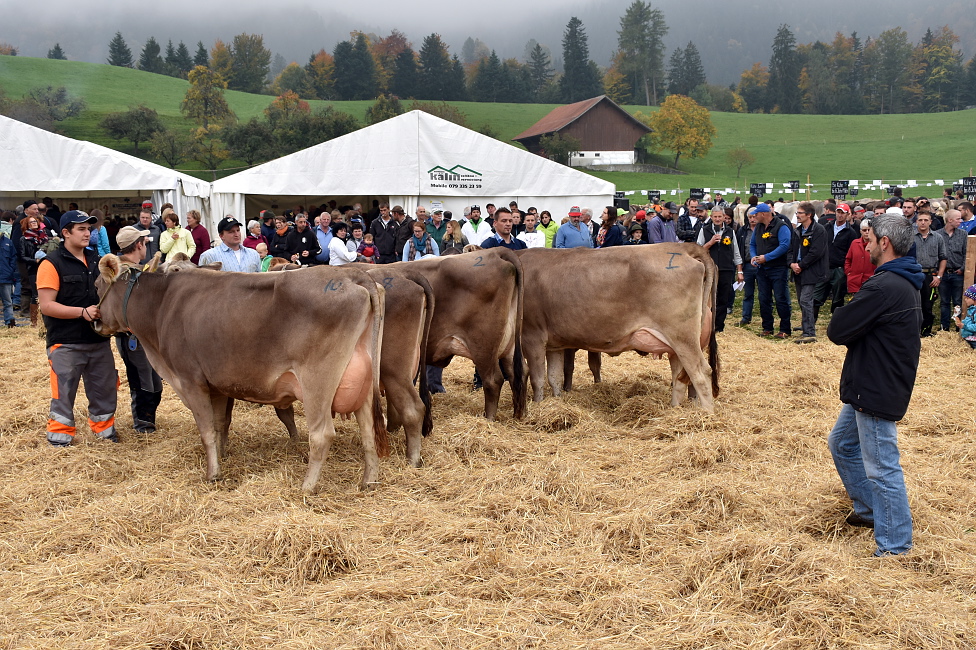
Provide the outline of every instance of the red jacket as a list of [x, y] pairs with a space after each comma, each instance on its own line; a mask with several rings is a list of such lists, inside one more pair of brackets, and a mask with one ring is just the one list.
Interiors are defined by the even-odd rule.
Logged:
[[864, 282], [873, 275], [876, 267], [871, 262], [869, 253], [865, 250], [865, 243], [863, 238], [859, 237], [852, 242], [845, 259], [844, 270], [847, 277], [847, 288], [849, 293], [854, 293], [858, 292]]

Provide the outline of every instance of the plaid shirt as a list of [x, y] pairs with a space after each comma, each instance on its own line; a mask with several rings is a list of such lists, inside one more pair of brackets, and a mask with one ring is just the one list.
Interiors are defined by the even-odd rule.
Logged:
[[215, 247], [204, 252], [200, 257], [199, 265], [203, 266], [216, 262], [222, 262], [222, 271], [248, 272], [259, 272], [261, 268], [261, 262], [259, 254], [253, 249], [242, 246], [237, 253], [222, 242]]

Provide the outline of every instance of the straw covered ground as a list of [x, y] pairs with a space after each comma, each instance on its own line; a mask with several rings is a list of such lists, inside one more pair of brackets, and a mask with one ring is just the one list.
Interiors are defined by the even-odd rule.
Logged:
[[118, 403], [122, 444], [99, 443], [85, 430], [71, 449], [55, 450], [43, 441], [49, 386], [43, 343], [26, 327], [0, 335], [0, 648], [144, 648], [156, 650], [247, 648], [969, 648], [976, 644], [976, 459], [972, 391], [976, 358], [954, 334], [924, 340], [920, 374], [909, 416], [900, 424], [900, 440], [916, 527], [916, 548], [904, 557], [875, 559], [872, 532], [844, 525], [849, 506], [824, 442], [838, 410], [837, 387], [843, 350], [825, 342], [807, 346], [760, 339], [751, 331], [734, 327], [719, 336], [725, 374], [716, 413], [711, 417], [690, 406], [669, 408], [668, 364], [628, 354], [604, 361], [604, 384], [594, 386], [579, 355], [575, 393], [531, 406], [527, 422], [513, 422], [507, 387], [500, 423], [481, 420], [482, 394], [470, 391], [471, 363], [458, 359], [445, 374], [449, 394], [435, 397], [435, 432], [424, 444], [424, 469], [404, 466], [402, 433], [395, 435], [394, 454], [382, 462], [380, 487], [360, 493], [361, 460], [355, 423], [343, 423], [315, 496], [302, 496], [303, 448], [292, 449], [271, 408], [238, 404], [222, 483], [203, 482], [203, 452], [191, 416], [167, 386], [155, 436], [133, 434], [124, 379]]

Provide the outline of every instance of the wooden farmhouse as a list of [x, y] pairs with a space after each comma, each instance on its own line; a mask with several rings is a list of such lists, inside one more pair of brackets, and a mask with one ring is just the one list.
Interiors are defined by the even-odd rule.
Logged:
[[581, 144], [581, 150], [571, 156], [570, 166], [630, 165], [635, 163], [635, 147], [637, 140], [651, 130], [606, 96], [601, 96], [556, 108], [534, 125], [513, 140], [522, 143], [530, 152], [540, 155], [545, 155], [540, 146], [540, 138], [556, 133], [578, 139]]

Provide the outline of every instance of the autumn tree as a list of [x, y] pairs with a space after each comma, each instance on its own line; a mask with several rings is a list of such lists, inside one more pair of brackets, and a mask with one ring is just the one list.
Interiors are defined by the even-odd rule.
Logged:
[[224, 91], [227, 87], [227, 83], [215, 70], [202, 66], [196, 66], [188, 75], [190, 86], [187, 91], [181, 106], [181, 111], [186, 118], [197, 121], [203, 129], [209, 128], [210, 124], [223, 122], [235, 117], [224, 97]]
[[109, 56], [106, 62], [110, 65], [122, 67], [132, 67], [134, 63], [131, 50], [127, 45], [121, 33], [117, 31], [115, 35], [109, 44]]
[[253, 117], [246, 122], [242, 122], [230, 127], [225, 130], [224, 139], [232, 156], [237, 159], [243, 160], [249, 167], [269, 159], [274, 155], [274, 134], [268, 123]]
[[709, 112], [689, 98], [681, 95], [670, 95], [662, 104], [659, 110], [648, 118], [641, 113], [635, 114], [636, 118], [645, 122], [653, 131], [642, 138], [651, 150], [669, 150], [675, 152], [673, 167], [677, 169], [681, 155], [685, 155], [692, 158], [704, 157], [712, 146], [712, 138], [716, 132], [710, 118]]
[[47, 130], [54, 131], [56, 123], [72, 117], [78, 116], [85, 108], [84, 100], [71, 96], [64, 86], [55, 87], [48, 86], [32, 88], [22, 99], [7, 102], [3, 109], [3, 114], [13, 119]]
[[233, 55], [229, 46], [221, 40], [217, 38], [210, 52], [210, 62], [209, 67], [222, 78], [225, 82], [229, 80], [232, 72], [233, 60]]
[[742, 168], [753, 165], [756, 161], [755, 157], [744, 147], [739, 147], [729, 151], [726, 156], [726, 161], [729, 166], [736, 169], [738, 178], [740, 177]]
[[100, 125], [109, 136], [117, 140], [128, 140], [133, 143], [135, 155], [139, 156], [139, 143], [148, 141], [156, 133], [164, 129], [162, 122], [159, 117], [157, 111], [142, 104], [125, 112], [118, 112], [107, 115], [101, 120]]
[[334, 64], [333, 57], [322, 48], [316, 53], [311, 55], [305, 67], [307, 84], [316, 98], [325, 100], [334, 98]]
[[399, 99], [395, 96], [388, 96], [382, 93], [373, 105], [366, 109], [366, 121], [367, 125], [372, 125], [397, 116], [403, 114], [404, 110]]
[[753, 112], [763, 112], [769, 110], [768, 91], [769, 72], [766, 67], [757, 62], [750, 69], [743, 72], [740, 79], [737, 92], [742, 99], [746, 106], [746, 110]]
[[377, 87], [383, 90], [389, 90], [392, 84], [392, 79], [395, 74], [396, 62], [400, 54], [405, 51], [411, 49], [411, 44], [403, 33], [394, 28], [389, 35], [376, 41], [370, 48], [377, 65]]
[[199, 127], [193, 130], [192, 136], [193, 140], [192, 159], [200, 163], [205, 171], [211, 171], [213, 180], [217, 179], [216, 172], [222, 163], [230, 157], [230, 152], [222, 139], [223, 131], [223, 125], [210, 123], [209, 127]]
[[642, 93], [645, 104], [652, 105], [658, 103], [658, 89], [664, 77], [664, 45], [663, 40], [668, 31], [662, 11], [641, 0], [635, 0], [627, 9], [620, 21], [620, 30], [618, 30], [618, 49], [623, 54], [620, 69], [623, 74], [627, 75], [630, 86]]
[[232, 58], [230, 76], [227, 80], [229, 88], [252, 93], [259, 93], [264, 87], [270, 69], [271, 53], [264, 45], [262, 35], [242, 33], [234, 37], [231, 47]]
[[293, 61], [283, 69], [275, 79], [272, 84], [271, 89], [276, 95], [280, 95], [287, 91], [292, 91], [303, 97], [314, 98], [314, 92], [311, 88], [305, 69]]
[[175, 168], [192, 157], [194, 144], [192, 137], [181, 130], [164, 129], [155, 133], [149, 140], [149, 147], [150, 153], [154, 158], [164, 161], [169, 167]]

